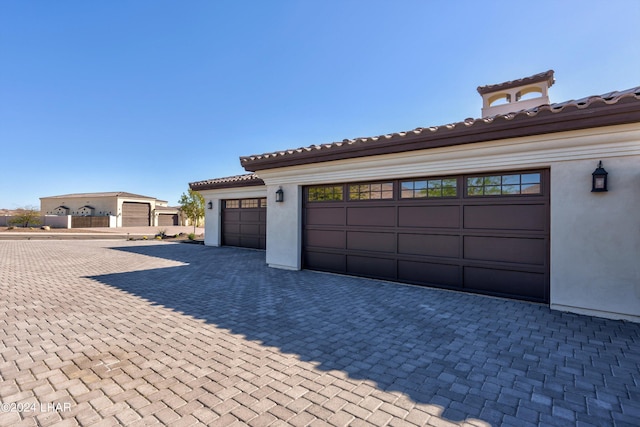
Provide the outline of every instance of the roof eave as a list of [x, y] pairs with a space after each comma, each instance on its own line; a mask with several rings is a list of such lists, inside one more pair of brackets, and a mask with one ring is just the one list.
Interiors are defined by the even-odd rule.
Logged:
[[609, 105], [602, 99], [585, 108], [573, 105], [564, 107], [561, 112], [554, 112], [547, 108], [543, 108], [532, 117], [524, 113], [495, 117], [492, 122], [476, 121], [469, 125], [460, 123], [451, 129], [441, 128], [430, 135], [426, 129], [419, 135], [396, 136], [389, 138], [381, 138], [377, 141], [361, 142], [311, 151], [305, 151], [279, 156], [253, 159], [241, 157], [241, 163], [245, 170], [253, 172], [262, 170], [370, 156], [444, 147], [545, 134], [640, 122], [640, 102], [636, 99], [629, 98], [618, 101], [615, 105]]
[[236, 188], [256, 186], [261, 186], [265, 185], [263, 180], [259, 179], [252, 179], [250, 180], [245, 180], [224, 182], [210, 183], [204, 183], [200, 184], [196, 182], [192, 183], [189, 183], [189, 186], [192, 190], [197, 191], [232, 188]]

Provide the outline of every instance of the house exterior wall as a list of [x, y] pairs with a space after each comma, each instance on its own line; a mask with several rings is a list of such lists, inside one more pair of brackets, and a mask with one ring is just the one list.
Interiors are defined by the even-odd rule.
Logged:
[[94, 215], [117, 215], [118, 207], [117, 197], [100, 197], [84, 196], [82, 197], [69, 197], [61, 198], [57, 197], [41, 198], [41, 212], [46, 215], [52, 214], [55, 209], [60, 206], [65, 206], [69, 208], [69, 214], [74, 215], [84, 206], [90, 206], [94, 208]]
[[557, 309], [614, 318], [621, 318], [640, 321], [640, 216], [640, 155], [624, 157], [614, 157], [603, 160], [603, 166], [609, 173], [608, 192], [590, 193], [591, 174], [598, 164], [593, 160], [579, 160], [560, 162], [552, 167], [551, 192], [551, 307]]
[[[268, 193], [271, 197], [267, 197], [267, 241], [266, 262], [271, 267], [294, 270], [301, 270], [302, 214], [302, 186], [296, 184], [268, 185]], [[275, 192], [281, 187], [284, 193], [283, 202], [275, 202]]]
[[[204, 242], [206, 246], [220, 246], [222, 241], [222, 225], [221, 221], [222, 209], [222, 200], [231, 199], [258, 198], [262, 198], [267, 197], [267, 189], [263, 186], [249, 186], [251, 187], [227, 188], [221, 189], [201, 190], [197, 191], [205, 198], [205, 231]], [[208, 202], [212, 202], [212, 209], [207, 208]], [[268, 200], [267, 215], [269, 215], [269, 202]]]
[[[385, 155], [367, 157], [258, 171], [269, 190], [267, 236], [267, 263], [272, 267], [300, 269], [302, 217], [301, 212], [302, 187], [307, 185], [387, 179], [543, 168], [550, 168], [551, 175], [551, 307], [568, 311], [640, 321], [640, 275], [637, 259], [640, 248], [640, 226], [636, 212], [640, 212], [640, 123], [583, 130]], [[591, 193], [591, 175], [600, 159], [609, 173], [610, 191], [604, 194]], [[285, 203], [275, 203], [272, 194], [281, 185], [285, 193]]]

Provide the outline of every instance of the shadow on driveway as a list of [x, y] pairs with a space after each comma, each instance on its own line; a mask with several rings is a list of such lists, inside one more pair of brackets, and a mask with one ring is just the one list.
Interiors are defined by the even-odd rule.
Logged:
[[627, 415], [640, 408], [637, 403], [640, 398], [640, 325], [555, 312], [541, 305], [307, 271], [286, 271], [265, 267], [264, 252], [232, 248], [158, 244], [113, 249], [185, 262], [186, 266], [96, 276], [91, 278], [172, 309], [201, 319], [232, 332], [297, 355], [303, 360], [317, 362], [319, 370], [344, 370], [351, 378], [374, 381], [381, 390], [402, 392], [417, 402], [439, 405], [444, 408], [443, 416], [454, 421], [475, 418], [496, 424], [507, 414], [530, 423], [574, 423], [582, 420], [597, 426], [634, 420]]

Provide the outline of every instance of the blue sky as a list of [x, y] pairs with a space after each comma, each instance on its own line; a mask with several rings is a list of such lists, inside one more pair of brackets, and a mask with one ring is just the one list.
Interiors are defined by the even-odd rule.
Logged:
[[126, 191], [164, 199], [174, 204], [192, 181], [243, 173], [238, 156], [444, 124], [480, 116], [481, 100], [475, 87], [511, 80], [554, 69], [556, 81], [550, 92], [552, 103], [640, 86], [640, 0], [514, 2], [510, 1], [347, 0], [144, 1], [0, 0], [0, 209], [39, 204], [39, 197], [78, 192]]

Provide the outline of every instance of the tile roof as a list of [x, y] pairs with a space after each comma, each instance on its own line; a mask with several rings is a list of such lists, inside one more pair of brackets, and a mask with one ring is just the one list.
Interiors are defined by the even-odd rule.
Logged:
[[97, 192], [95, 193], [76, 193], [61, 195], [41, 197], [46, 199], [53, 198], [64, 198], [93, 197], [113, 197], [132, 198], [136, 198], [149, 199], [156, 200], [152, 197], [125, 192]]
[[189, 183], [190, 188], [193, 190], [203, 190], [224, 188], [228, 188], [264, 185], [264, 181], [258, 177], [254, 172], [249, 174], [237, 175], [200, 181]]
[[440, 126], [421, 127], [408, 131], [370, 137], [347, 139], [343, 141], [240, 157], [241, 165], [248, 171], [252, 171], [360, 157], [382, 154], [386, 154], [495, 140], [614, 125], [640, 122], [640, 87], [548, 105], [544, 105], [511, 113], [475, 119], [469, 118], [463, 121]]
[[481, 95], [501, 90], [509, 89], [515, 87], [546, 81], [549, 83], [548, 87], [551, 87], [555, 81], [554, 78], [554, 70], [548, 70], [548, 71], [523, 78], [492, 85], [479, 86], [477, 90]]

